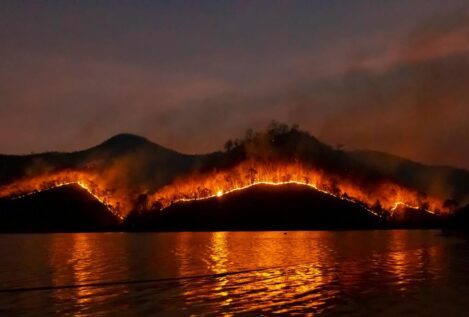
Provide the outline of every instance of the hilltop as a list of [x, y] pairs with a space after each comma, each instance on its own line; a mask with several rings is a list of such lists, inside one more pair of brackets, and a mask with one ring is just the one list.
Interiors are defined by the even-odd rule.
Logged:
[[[328, 145], [295, 126], [289, 126], [273, 122], [265, 131], [256, 132], [248, 130], [243, 138], [227, 141], [223, 150], [202, 155], [186, 155], [154, 143], [143, 137], [130, 134], [119, 134], [91, 148], [69, 153], [52, 152], [29, 155], [0, 155], [0, 196], [13, 196], [33, 190], [51, 188], [64, 183], [82, 182], [85, 188], [109, 203], [123, 218], [132, 212], [133, 217], [143, 210], [155, 212], [178, 199], [190, 200], [194, 197], [208, 197], [214, 196], [217, 188], [226, 188], [240, 182], [246, 184], [267, 178], [279, 181], [300, 177], [305, 184], [319, 177], [312, 186], [339, 197], [346, 197], [376, 211], [389, 212], [392, 201], [386, 201], [386, 195], [400, 197], [402, 191], [410, 193], [412, 202], [419, 208], [426, 209], [438, 205], [434, 212], [461, 210], [469, 203], [469, 171], [450, 167], [427, 165], [385, 153], [370, 151], [348, 151]], [[185, 215], [189, 210], [224, 209], [227, 215], [233, 212], [233, 206], [247, 210], [247, 205], [237, 205], [231, 197], [239, 197], [235, 194], [225, 198], [226, 206], [219, 206], [216, 199], [171, 206], [165, 209], [165, 213]], [[323, 199], [311, 199], [294, 205], [296, 210], [309, 210], [321, 205], [318, 201]], [[267, 197], [253, 188], [239, 201], [251, 201], [251, 195]], [[283, 211], [293, 205], [291, 201], [287, 205], [281, 202], [268, 208], [282, 205]], [[284, 197], [283, 202], [289, 201], [286, 194], [277, 193], [276, 197]], [[348, 192], [349, 186], [354, 186], [355, 197]], [[212, 217], [211, 211], [206, 214], [200, 213], [201, 217]], [[424, 218], [408, 213], [419, 222]], [[281, 177], [265, 175], [269, 170]], [[3, 203], [0, 207], [5, 209], [8, 205]], [[433, 200], [441, 203], [432, 205]], [[220, 183], [211, 184], [215, 179]]]

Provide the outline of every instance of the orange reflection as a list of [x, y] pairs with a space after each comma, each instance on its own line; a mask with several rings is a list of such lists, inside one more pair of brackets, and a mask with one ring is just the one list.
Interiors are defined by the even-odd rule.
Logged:
[[[222, 274], [228, 272], [228, 260], [227, 239], [226, 241], [227, 232], [215, 232], [211, 234], [211, 244], [210, 261], [212, 264], [209, 268], [213, 273], [218, 274]], [[228, 290], [226, 287], [230, 281], [228, 276], [221, 276], [215, 280], [215, 284], [213, 288], [213, 292], [222, 299], [221, 307], [229, 305], [232, 299]]]
[[386, 266], [388, 270], [394, 277], [393, 281], [399, 290], [404, 291], [417, 282], [424, 279], [428, 279], [428, 266], [433, 262], [441, 263], [439, 248], [435, 246], [429, 247], [420, 245], [412, 246], [411, 241], [413, 232], [408, 230], [394, 230], [390, 232], [390, 237], [391, 251], [387, 252]]
[[[141, 251], [146, 254], [142, 246], [143, 241], [150, 242], [147, 251], [158, 249], [154, 257], [123, 257], [119, 247], [109, 251], [116, 242], [115, 235], [107, 241], [106, 235], [80, 234], [52, 236], [50, 264], [53, 271], [53, 285], [76, 285], [104, 281], [129, 280], [127, 271], [117, 269], [127, 264], [139, 279], [151, 279], [161, 273], [161, 277], [185, 277], [167, 282], [146, 283], [120, 287], [81, 287], [57, 290], [53, 293], [55, 301], [70, 306], [77, 315], [93, 313], [91, 307], [108, 309], [117, 305], [127, 314], [138, 307], [132, 304], [144, 302], [164, 312], [174, 312], [185, 315], [249, 315], [294, 314], [301, 315], [327, 313], [349, 308], [347, 301], [355, 296], [360, 300], [363, 296], [370, 297], [370, 305], [381, 300], [395, 299], [402, 292], [418, 291], [422, 284], [446, 275], [438, 270], [444, 270], [445, 259], [440, 238], [429, 231], [414, 231], [280, 232], [193, 232], [119, 236], [119, 242], [131, 241], [131, 255]], [[112, 254], [117, 260], [112, 268]]]
[[[101, 277], [93, 270], [93, 263], [95, 252], [89, 240], [89, 235], [77, 233], [75, 234], [63, 234], [53, 235], [53, 239], [51, 249], [51, 264], [53, 268], [53, 286], [74, 285], [86, 284]], [[78, 287], [69, 289], [59, 289], [54, 294], [60, 300], [65, 300], [71, 298], [75, 298], [74, 304], [79, 311], [93, 302], [93, 296], [97, 290], [94, 288]]]
[[[305, 308], [304, 304], [305, 300], [309, 309], [319, 312], [337, 294], [337, 290], [328, 289], [328, 285], [335, 279], [334, 275], [327, 273], [326, 267], [331, 266], [333, 260], [327, 250], [318, 246], [320, 239], [309, 239], [313, 233], [291, 233], [292, 239], [280, 232], [216, 232], [214, 233], [184, 233], [184, 235], [192, 235], [192, 239], [180, 239], [181, 244], [178, 248], [179, 252], [186, 247], [184, 253], [179, 253], [181, 262], [180, 268], [183, 269], [185, 260], [187, 254], [200, 254], [201, 250], [197, 250], [194, 246], [194, 241], [198, 241], [202, 235], [209, 235], [205, 247], [206, 251], [202, 252], [208, 259], [205, 263], [206, 271], [214, 273], [213, 277], [198, 281], [193, 281], [189, 284], [182, 284], [183, 294], [187, 306], [212, 304], [216, 306], [217, 311], [228, 314], [239, 314], [270, 309], [275, 302], [279, 307], [276, 313], [282, 313], [284, 305], [289, 304], [289, 311], [301, 311]], [[241, 272], [237, 274], [218, 276], [218, 274]], [[318, 237], [328, 233], [317, 233]], [[249, 272], [242, 271], [255, 269]]]
[[442, 266], [441, 250], [426, 237], [424, 232], [389, 231], [365, 232], [351, 232], [251, 232], [183, 233], [184, 239], [179, 240], [177, 263], [179, 263], [180, 275], [187, 275], [187, 259], [192, 258], [192, 265], [203, 265], [202, 271], [207, 277], [195, 279], [180, 284], [184, 303], [193, 313], [216, 312], [221, 315], [240, 314], [256, 315], [268, 313], [289, 314], [316, 314], [331, 310], [338, 305], [343, 294], [360, 293], [362, 289], [374, 288], [378, 285], [381, 290], [404, 292], [422, 281], [435, 278], [435, 268]]
[[88, 287], [86, 284], [109, 281], [110, 277], [106, 276], [106, 264], [112, 259], [106, 258], [106, 253], [103, 249], [103, 241], [96, 243], [95, 239], [100, 236], [100, 234], [80, 233], [72, 234], [56, 234], [52, 235], [50, 254], [50, 264], [52, 272], [52, 286], [71, 286], [73, 287], [62, 289], [58, 289], [54, 291], [54, 297], [58, 302], [73, 303], [75, 316], [88, 315], [91, 309], [95, 309], [101, 305], [126, 292], [125, 285], [120, 287], [119, 292], [108, 292], [107, 288], [93, 287]]

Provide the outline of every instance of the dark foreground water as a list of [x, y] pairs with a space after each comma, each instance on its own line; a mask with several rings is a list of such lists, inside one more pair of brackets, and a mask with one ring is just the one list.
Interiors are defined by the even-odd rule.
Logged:
[[386, 316], [467, 316], [469, 312], [469, 242], [460, 238], [448, 238], [433, 230], [405, 231], [285, 232], [144, 233], [0, 235], [0, 316], [56, 315], [91, 316], [137, 316], [242, 315], [253, 316], [279, 314], [369, 316], [379, 315]]

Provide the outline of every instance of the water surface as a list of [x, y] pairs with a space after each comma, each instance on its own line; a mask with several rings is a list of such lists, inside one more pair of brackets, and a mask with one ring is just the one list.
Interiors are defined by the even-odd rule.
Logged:
[[390, 231], [238, 232], [166, 233], [104, 233], [0, 235], [0, 315], [40, 316], [49, 315], [73, 316], [118, 315], [139, 316], [238, 315], [254, 316], [290, 313], [335, 316], [405, 315], [448, 316], [464, 316], [469, 302], [469, 242], [463, 239], [444, 237], [436, 230]]

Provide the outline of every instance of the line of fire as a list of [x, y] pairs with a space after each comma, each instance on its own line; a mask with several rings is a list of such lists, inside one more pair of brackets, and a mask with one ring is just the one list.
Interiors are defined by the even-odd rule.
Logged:
[[419, 209], [432, 213], [444, 213], [448, 211], [441, 199], [425, 195], [418, 192], [390, 182], [382, 182], [377, 184], [364, 186], [353, 182], [343, 177], [326, 175], [323, 171], [305, 167], [298, 163], [275, 163], [267, 164], [260, 162], [248, 161], [226, 170], [218, 170], [181, 177], [153, 192], [136, 192], [130, 189], [116, 187], [99, 177], [98, 173], [74, 171], [63, 171], [58, 173], [23, 179], [0, 188], [0, 196], [7, 196], [16, 199], [50, 189], [74, 183], [79, 185], [108, 207], [108, 209], [121, 218], [125, 217], [142, 199], [142, 195], [146, 196], [144, 208], [165, 210], [169, 205], [184, 201], [192, 201], [220, 197], [235, 191], [241, 191], [259, 184], [278, 186], [289, 184], [296, 184], [305, 186], [340, 199], [362, 204], [367, 210], [376, 215], [395, 212], [400, 204], [412, 208]]

